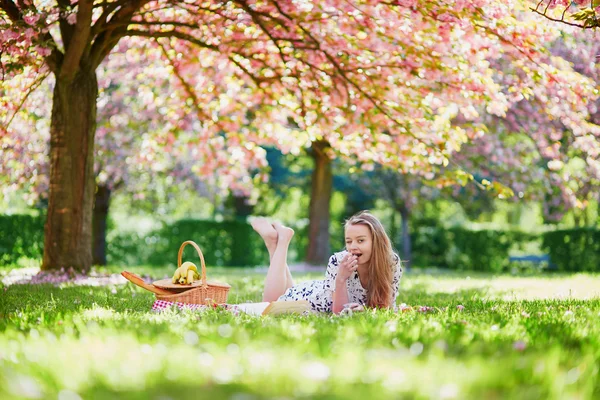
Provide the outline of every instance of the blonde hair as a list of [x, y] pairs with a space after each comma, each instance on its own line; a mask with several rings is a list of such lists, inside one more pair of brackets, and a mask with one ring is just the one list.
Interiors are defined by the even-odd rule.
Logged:
[[371, 233], [372, 239], [372, 246], [371, 257], [369, 263], [369, 277], [367, 287], [367, 306], [372, 307], [390, 307], [392, 304], [392, 299], [393, 291], [392, 286], [393, 280], [394, 254], [391, 242], [383, 226], [379, 220], [368, 211], [360, 211], [345, 222], [345, 229], [350, 225], [364, 225], [368, 227]]

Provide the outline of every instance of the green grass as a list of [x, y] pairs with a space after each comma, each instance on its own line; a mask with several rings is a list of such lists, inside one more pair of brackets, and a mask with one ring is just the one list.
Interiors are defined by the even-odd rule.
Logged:
[[[0, 398], [59, 398], [106, 399], [229, 398], [233, 399], [274, 398], [328, 398], [335, 399], [392, 398], [425, 399], [590, 399], [600, 398], [600, 275], [570, 275], [517, 277], [459, 273], [438, 273], [431, 275], [416, 272], [404, 275], [399, 303], [435, 308], [430, 313], [378, 311], [339, 317], [326, 315], [269, 317], [234, 316], [225, 311], [150, 313], [154, 296], [132, 285], [99, 287], [66, 285], [61, 287], [24, 285], [0, 286]], [[264, 275], [239, 269], [211, 270], [210, 279], [222, 279], [233, 285], [229, 302], [259, 301]], [[138, 268], [127, 269], [161, 278], [170, 271]], [[120, 266], [102, 270], [116, 272]], [[299, 279], [320, 277], [306, 274]]]

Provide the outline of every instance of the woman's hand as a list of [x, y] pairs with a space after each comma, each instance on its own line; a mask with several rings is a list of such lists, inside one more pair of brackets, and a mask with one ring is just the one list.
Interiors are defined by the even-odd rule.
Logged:
[[351, 253], [347, 253], [342, 259], [340, 263], [337, 276], [337, 280], [342, 282], [346, 282], [353, 273], [357, 270], [358, 266], [358, 257]]

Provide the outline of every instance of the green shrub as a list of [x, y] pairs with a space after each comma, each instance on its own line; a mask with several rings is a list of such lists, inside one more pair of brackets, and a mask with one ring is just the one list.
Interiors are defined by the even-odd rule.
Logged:
[[[247, 222], [240, 220], [224, 221], [220, 222], [209, 220], [183, 219], [170, 224], [165, 224], [159, 229], [151, 232], [142, 237], [135, 233], [111, 232], [107, 241], [107, 259], [110, 264], [147, 265], [163, 265], [176, 264], [178, 251], [182, 243], [187, 240], [195, 241], [202, 250], [206, 265], [223, 266], [243, 266], [268, 265], [269, 260], [267, 251], [262, 240]], [[307, 227], [297, 228], [295, 236], [290, 246], [289, 257], [292, 260], [300, 259], [304, 256], [308, 240], [306, 236], [307, 232]], [[190, 246], [186, 246], [184, 250], [183, 259], [198, 263], [199, 259], [195, 250]]]
[[[222, 266], [251, 266], [268, 264], [268, 254], [261, 239], [244, 220], [221, 221], [183, 219], [170, 224], [163, 224], [160, 228], [142, 236], [136, 233], [117, 231], [109, 228], [107, 243], [107, 258], [109, 263], [123, 265], [176, 265], [179, 246], [186, 240], [194, 240], [203, 252], [207, 265]], [[413, 266], [435, 266], [453, 269], [500, 272], [511, 268], [509, 257], [510, 250], [541, 239], [537, 236], [513, 231], [473, 231], [460, 228], [445, 229], [439, 226], [415, 225], [411, 233]], [[600, 231], [592, 229], [572, 229], [549, 232], [541, 236], [543, 250], [550, 255], [551, 262], [560, 271], [600, 271]], [[41, 260], [43, 254], [44, 216], [14, 215], [0, 215], [0, 265], [16, 264], [25, 259]], [[291, 261], [303, 261], [308, 244], [308, 225], [294, 227], [296, 232], [288, 254]], [[342, 224], [332, 223], [330, 241], [332, 253], [344, 248]], [[183, 259], [198, 262], [198, 257], [193, 248], [187, 245]], [[401, 244], [397, 242], [396, 247], [401, 251]]]
[[[196, 242], [202, 251], [206, 264], [218, 266], [236, 266], [255, 265], [268, 262], [268, 255], [263, 243], [248, 223], [241, 221], [225, 221], [221, 222], [202, 220], [185, 219], [177, 221], [172, 224], [164, 224], [160, 229], [153, 231], [142, 237], [134, 233], [121, 233], [115, 232], [108, 239], [107, 260], [111, 263], [161, 265], [176, 264], [179, 248], [184, 241], [189, 240]], [[183, 259], [199, 263], [198, 253], [190, 246], [186, 246], [184, 250]]]
[[[446, 255], [450, 246], [446, 230], [439, 226], [416, 225], [410, 235], [412, 247], [411, 264], [414, 266], [426, 266], [447, 267], [446, 260]], [[402, 243], [396, 243], [397, 250], [402, 250]], [[402, 259], [402, 254], [400, 254]]]
[[14, 264], [21, 258], [41, 259], [43, 255], [44, 229], [45, 218], [40, 216], [20, 215], [0, 215], [0, 264], [4, 265], [9, 264]]
[[449, 250], [446, 254], [446, 262], [449, 268], [462, 270], [489, 271], [499, 272], [508, 267], [509, 261], [509, 250], [512, 244], [508, 234], [504, 232], [487, 230], [475, 231], [454, 228], [447, 231], [448, 237], [448, 241], [450, 244]]
[[600, 231], [595, 229], [583, 228], [578, 229], [560, 230], [544, 233], [542, 241], [542, 247], [550, 256], [552, 263], [556, 265], [558, 270], [563, 271], [600, 271]]
[[516, 246], [523, 247], [525, 243], [537, 240], [537, 236], [517, 231], [508, 231], [482, 230], [476, 231], [459, 228], [453, 228], [446, 231], [449, 248], [446, 254], [446, 265], [451, 269], [498, 272], [505, 271], [510, 267], [509, 251]]

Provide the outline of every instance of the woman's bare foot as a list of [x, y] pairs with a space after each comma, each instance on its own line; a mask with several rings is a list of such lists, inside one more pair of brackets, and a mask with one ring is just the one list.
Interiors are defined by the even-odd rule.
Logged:
[[272, 224], [272, 225], [278, 235], [278, 241], [284, 240], [288, 242], [288, 244], [291, 240], [294, 234], [294, 230], [288, 227], [283, 226], [280, 222], [276, 222]]
[[267, 219], [263, 217], [259, 217], [251, 220], [251, 225], [256, 232], [262, 237], [264, 241], [271, 258], [273, 254], [277, 245], [278, 237], [278, 233], [271, 223]]

